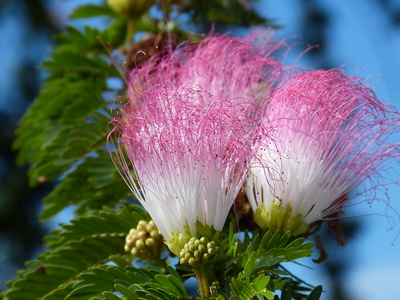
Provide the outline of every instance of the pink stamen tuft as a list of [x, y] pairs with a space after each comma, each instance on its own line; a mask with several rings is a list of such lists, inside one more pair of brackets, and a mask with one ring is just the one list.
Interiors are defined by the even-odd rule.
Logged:
[[133, 193], [149, 213], [167, 240], [171, 233], [185, 233], [185, 226], [195, 235], [196, 220], [220, 230], [225, 222], [228, 213], [246, 177], [249, 162], [253, 160], [263, 127], [259, 125], [263, 111], [260, 107], [262, 102], [270, 97], [273, 87], [282, 73], [282, 66], [277, 62], [268, 56], [282, 45], [269, 40], [257, 46], [253, 45], [254, 37], [240, 40], [223, 36], [213, 35], [205, 38], [201, 43], [185, 43], [168, 55], [155, 56], [130, 73], [128, 95], [130, 99], [126, 106], [120, 110], [120, 117], [113, 120], [115, 127], [110, 136], [114, 135], [114, 149], [111, 153], [114, 162]]
[[[192, 235], [196, 233], [195, 225], [198, 220], [205, 225], [214, 226], [217, 230], [221, 230], [231, 206], [245, 179], [248, 163], [254, 154], [252, 148], [258, 137], [259, 126], [251, 119], [245, 116], [248, 104], [233, 103], [229, 98], [212, 97], [208, 92], [195, 88], [180, 87], [169, 84], [161, 84], [141, 93], [141, 97], [145, 100], [133, 108], [128, 104], [121, 112], [121, 118], [115, 119], [118, 144], [114, 161], [133, 193], [149, 213], [167, 240], [171, 233], [185, 233], [185, 226], [188, 226]], [[124, 155], [124, 149], [136, 173], [133, 175]]]
[[[138, 91], [147, 89], [153, 85], [168, 82], [172, 82], [179, 86], [196, 87], [208, 92], [211, 96], [220, 97], [228, 97], [236, 101], [257, 102], [258, 105], [266, 104], [265, 100], [269, 98], [273, 88], [281, 77], [284, 69], [281, 64], [272, 58], [272, 54], [283, 48], [284, 44], [271, 41], [270, 39], [259, 34], [247, 38], [237, 39], [224, 36], [212, 35], [197, 43], [187, 43], [179, 46], [173, 54], [164, 58], [161, 62], [157, 56], [152, 59], [142, 68], [133, 70], [130, 75], [131, 86], [129, 96], [138, 98]], [[254, 44], [257, 38], [266, 40], [257, 45]]]
[[327, 219], [341, 212], [347, 202], [362, 194], [372, 201], [376, 196], [375, 191], [381, 183], [382, 174], [394, 161], [398, 161], [400, 143], [389, 140], [400, 130], [400, 120], [398, 112], [388, 105], [382, 103], [370, 89], [358, 78], [347, 76], [338, 70], [326, 71], [301, 72], [288, 78], [278, 86], [271, 98], [267, 110], [265, 124], [273, 130], [270, 137], [266, 138], [258, 154], [265, 163], [279, 166], [279, 172], [266, 174], [260, 166], [254, 164], [247, 189], [249, 200], [254, 210], [262, 204], [267, 210], [275, 203], [283, 208], [290, 204], [294, 216], [301, 214], [304, 222], [308, 224]]

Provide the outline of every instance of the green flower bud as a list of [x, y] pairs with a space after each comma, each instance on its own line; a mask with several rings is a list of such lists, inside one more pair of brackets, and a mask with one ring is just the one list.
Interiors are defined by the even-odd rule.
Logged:
[[156, 245], [156, 243], [155, 240], [152, 238], [147, 238], [145, 241], [146, 246], [150, 248], [153, 247], [157, 246]]
[[132, 255], [136, 256], [140, 256], [140, 250], [137, 248], [132, 248], [131, 253]]
[[199, 245], [198, 250], [198, 251], [203, 254], [204, 253], [206, 252], [206, 245], [205, 247], [203, 244]]
[[107, 5], [117, 13], [129, 19], [136, 19], [145, 13], [151, 6], [155, 4], [155, 0], [107, 0]]
[[148, 222], [144, 220], [140, 220], [138, 223], [138, 226], [146, 227], [148, 223]]
[[[141, 258], [150, 260], [160, 256], [165, 248], [163, 236], [161, 235], [153, 221], [148, 222], [141, 220], [138, 224], [136, 228], [131, 229], [126, 239], [125, 247], [124, 248], [126, 252], [130, 252], [133, 255]], [[151, 232], [147, 231], [151, 228]]]
[[135, 246], [137, 249], [142, 250], [146, 247], [146, 246], [143, 240], [140, 239], [136, 241]]
[[146, 230], [146, 225], [140, 224], [140, 222], [137, 226], [136, 230], [139, 232], [147, 231]]
[[191, 246], [190, 244], [189, 251], [192, 252], [193, 252], [197, 250], [197, 245], [196, 247], [193, 243]]
[[143, 240], [147, 237], [148, 233], [147, 231], [142, 231], [138, 232], [137, 236], [138, 238]]
[[158, 230], [152, 230], [150, 233], [150, 237], [157, 240], [161, 238], [162, 238], [162, 237]]
[[186, 265], [187, 264], [187, 260], [185, 258], [181, 258], [180, 260], [180, 264], [182, 265]]
[[201, 253], [197, 250], [196, 250], [193, 255], [194, 255], [195, 258], [199, 261], [200, 261], [202, 257], [202, 253]]
[[203, 237], [200, 238], [200, 242], [204, 245], [205, 245], [209, 242], [208, 238], [203, 236]]
[[147, 229], [148, 232], [156, 231], [156, 232], [158, 231], [156, 226], [153, 221], [150, 221], [147, 225], [146, 229]]

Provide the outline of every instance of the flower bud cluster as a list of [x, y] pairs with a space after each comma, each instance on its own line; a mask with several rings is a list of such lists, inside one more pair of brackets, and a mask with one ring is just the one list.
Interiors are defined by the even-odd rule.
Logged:
[[215, 241], [211, 241], [206, 237], [203, 236], [199, 239], [193, 237], [186, 243], [184, 247], [180, 252], [180, 264], [185, 265], [189, 265], [193, 266], [200, 263], [206, 263], [215, 258], [222, 252], [219, 246]]
[[146, 222], [148, 221], [140, 220], [136, 228], [131, 229], [126, 239], [125, 247], [125, 251], [130, 253], [135, 256], [143, 259], [150, 260], [156, 258], [160, 256], [165, 247], [164, 243], [164, 239], [162, 235], [153, 221]]
[[217, 295], [218, 293], [218, 291], [221, 287], [220, 283], [216, 280], [214, 281], [212, 281], [210, 285], [210, 289], [211, 293]]

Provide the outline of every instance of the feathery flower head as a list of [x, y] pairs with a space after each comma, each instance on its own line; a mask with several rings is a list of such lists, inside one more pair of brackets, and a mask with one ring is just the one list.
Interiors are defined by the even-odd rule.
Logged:
[[[282, 65], [268, 56], [280, 47], [281, 43], [272, 42], [267, 38], [255, 46], [258, 36], [254, 35], [249, 38], [238, 39], [217, 35], [210, 35], [200, 42], [189, 42], [181, 45], [172, 52], [163, 50], [130, 73], [128, 94], [130, 101], [121, 109], [120, 118], [115, 120], [116, 126], [115, 133], [119, 131], [119, 152], [114, 160], [132, 191], [148, 212], [166, 239], [171, 251], [178, 255], [190, 238], [196, 237], [196, 223], [221, 230], [231, 207], [245, 179], [249, 162], [253, 159], [261, 129], [260, 123], [262, 112], [261, 101], [269, 98], [273, 87], [282, 73]], [[135, 176], [131, 172], [122, 152], [123, 148], [132, 164]]]
[[[250, 104], [236, 102], [228, 98], [213, 97], [208, 91], [171, 84], [158, 84], [147, 90], [141, 92], [140, 96], [143, 101], [137, 102], [133, 107], [128, 103], [121, 111], [120, 119], [115, 119], [116, 127], [114, 131], [118, 139], [117, 151], [113, 159], [133, 193], [148, 212], [165, 238], [171, 251], [178, 255], [186, 242], [197, 233], [196, 223], [200, 221], [201, 225], [221, 230], [235, 198], [242, 186], [245, 179], [249, 161], [254, 153], [253, 146], [258, 136], [259, 125], [246, 116]], [[132, 174], [123, 152], [125, 152], [133, 167], [135, 175]]]
[[380, 177], [380, 173], [399, 157], [399, 142], [393, 144], [388, 139], [399, 130], [400, 122], [398, 114], [393, 108], [380, 102], [372, 91], [356, 78], [349, 77], [337, 70], [327, 71], [300, 72], [278, 86], [271, 98], [267, 108], [265, 124], [272, 128], [271, 137], [265, 139], [257, 154], [266, 165], [275, 166], [266, 171], [259, 163], [253, 163], [246, 187], [246, 193], [255, 215], [255, 220], [259, 226], [273, 230], [291, 231], [293, 235], [305, 234], [316, 222], [333, 218], [342, 212], [346, 203], [362, 193], [373, 201]]
[[274, 42], [264, 33], [258, 33], [246, 38], [233, 38], [226, 35], [211, 35], [199, 42], [190, 42], [182, 44], [170, 55], [166, 57], [161, 50], [160, 55], [152, 57], [143, 68], [134, 69], [130, 75], [130, 89], [128, 93], [130, 97], [141, 101], [138, 93], [149, 88], [154, 85], [166, 82], [172, 82], [179, 86], [196, 87], [206, 91], [216, 97], [226, 97], [239, 102], [256, 102], [260, 105], [264, 100], [269, 98], [272, 88], [282, 75], [282, 65], [272, 58], [272, 54], [280, 50], [284, 46], [282, 42]]

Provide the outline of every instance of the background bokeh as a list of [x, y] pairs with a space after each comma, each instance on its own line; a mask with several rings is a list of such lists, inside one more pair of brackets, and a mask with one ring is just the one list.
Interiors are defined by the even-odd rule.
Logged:
[[[83, 1], [41, 0], [0, 0], [0, 213], [0, 291], [6, 288], [4, 282], [14, 278], [16, 270], [23, 268], [23, 263], [41, 253], [41, 238], [60, 222], [67, 222], [71, 216], [67, 211], [50, 222], [42, 224], [37, 222], [41, 199], [51, 187], [50, 183], [33, 190], [28, 188], [26, 167], [15, 167], [15, 154], [11, 148], [14, 132], [18, 125], [18, 121], [39, 90], [41, 78], [46, 75], [37, 67], [51, 53], [52, 35], [63, 29], [67, 22], [68, 13]], [[343, 67], [349, 75], [363, 76], [374, 86], [379, 97], [395, 105], [400, 111], [400, 1], [391, 0], [261, 0], [253, 7], [261, 14], [274, 21], [274, 25], [280, 26], [275, 35], [276, 39], [290, 38], [291, 45], [296, 43], [286, 60], [318, 68], [332, 68]], [[400, 282], [400, 216], [400, 188], [393, 186], [387, 189], [387, 201], [375, 202], [371, 205], [363, 202], [347, 209], [347, 216], [363, 216], [346, 219], [346, 227], [348, 235], [348, 245], [342, 249], [332, 239], [324, 238], [330, 255], [326, 262], [316, 266], [310, 259], [300, 261], [305, 265], [314, 269], [292, 265], [285, 266], [298, 276], [313, 285], [323, 284], [326, 291], [321, 299], [350, 300], [396, 299]], [[307, 45], [319, 45], [306, 53], [301, 54]], [[389, 175], [399, 177], [400, 169]]]

